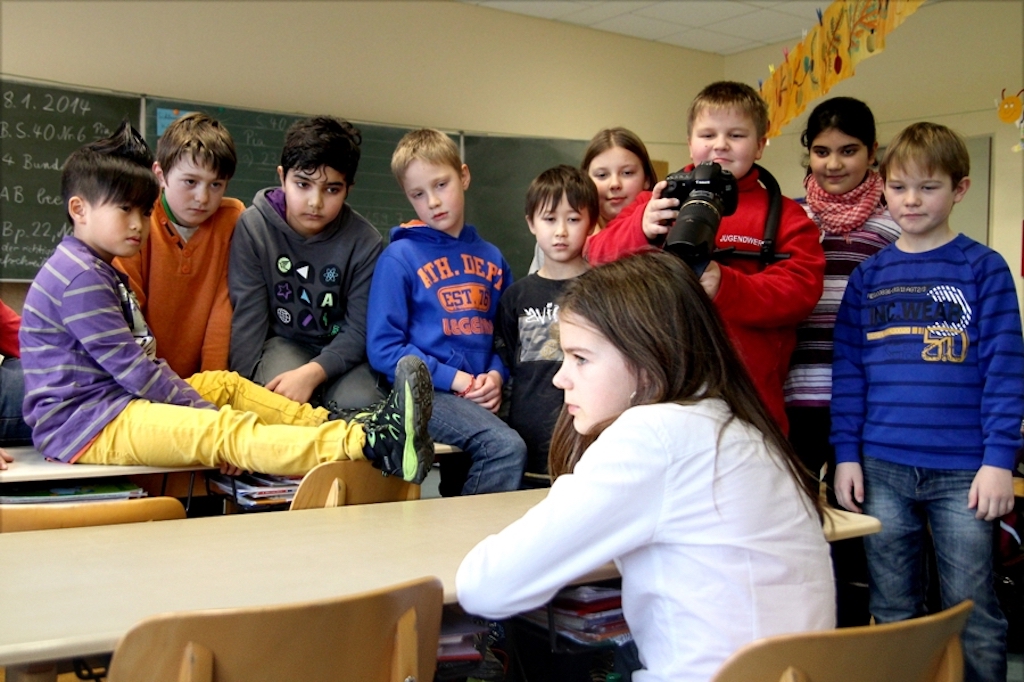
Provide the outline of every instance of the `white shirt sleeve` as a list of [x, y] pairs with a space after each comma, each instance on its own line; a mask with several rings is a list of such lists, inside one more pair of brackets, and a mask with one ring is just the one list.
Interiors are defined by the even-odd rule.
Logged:
[[456, 585], [459, 602], [468, 612], [491, 618], [503, 618], [547, 603], [559, 589], [584, 574], [652, 541], [656, 533], [664, 500], [664, 475], [667, 463], [656, 430], [629, 411], [609, 427], [586, 452], [573, 473], [559, 477], [544, 500], [500, 533], [486, 538], [467, 555], [457, 572]]

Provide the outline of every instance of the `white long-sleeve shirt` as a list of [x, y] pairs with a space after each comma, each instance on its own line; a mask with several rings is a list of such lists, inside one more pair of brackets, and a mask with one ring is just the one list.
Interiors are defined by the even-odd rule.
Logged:
[[468, 554], [458, 570], [456, 582], [459, 601], [468, 612], [500, 619], [547, 603], [562, 586], [613, 559], [621, 573], [623, 610], [646, 670], [634, 673], [635, 682], [708, 680], [730, 654], [753, 639], [789, 632], [830, 629], [835, 626], [835, 597], [829, 550], [820, 523], [778, 458], [771, 455], [760, 431], [734, 418], [721, 400], [705, 400], [695, 405], [659, 404], [628, 409], [589, 447], [572, 474], [557, 478], [546, 499], [500, 533], [484, 540]]

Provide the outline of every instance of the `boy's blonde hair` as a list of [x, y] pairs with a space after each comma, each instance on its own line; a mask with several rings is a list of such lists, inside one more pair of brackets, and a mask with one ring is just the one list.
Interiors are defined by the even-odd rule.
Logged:
[[693, 125], [697, 116], [706, 110], [734, 108], [750, 118], [754, 124], [758, 138], [765, 138], [769, 125], [769, 117], [766, 103], [757, 91], [745, 84], [731, 81], [720, 81], [711, 84], [702, 89], [691, 103], [687, 116], [687, 136], [692, 134]]
[[448, 165], [460, 173], [463, 165], [458, 148], [450, 137], [441, 131], [434, 129], [425, 128], [407, 133], [399, 142], [393, 154], [391, 162], [391, 170], [399, 184], [403, 184], [405, 171], [413, 161], [418, 160], [437, 165]]
[[164, 173], [168, 172], [183, 158], [188, 158], [195, 166], [208, 168], [214, 172], [219, 179], [229, 180], [234, 175], [237, 164], [237, 156], [234, 142], [229, 132], [220, 122], [201, 112], [193, 112], [177, 119], [166, 128], [157, 143], [157, 160]]
[[938, 171], [950, 176], [954, 189], [962, 179], [969, 176], [970, 168], [970, 157], [963, 137], [944, 125], [927, 122], [918, 122], [909, 126], [896, 135], [887, 148], [880, 166], [880, 173], [883, 179], [887, 179], [889, 169], [896, 168], [906, 170], [915, 166], [930, 174]]

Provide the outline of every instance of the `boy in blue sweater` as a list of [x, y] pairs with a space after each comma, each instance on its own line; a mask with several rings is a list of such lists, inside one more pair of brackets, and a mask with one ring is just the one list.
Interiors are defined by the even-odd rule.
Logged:
[[870, 578], [870, 609], [877, 622], [899, 621], [925, 614], [922, 549], [929, 526], [933, 537], [943, 609], [969, 598], [976, 604], [963, 634], [965, 680], [1006, 680], [1006, 624], [994, 591], [992, 565], [993, 522], [1013, 508], [1012, 470], [1021, 440], [1020, 425], [1024, 407], [1024, 346], [1014, 281], [1005, 260], [993, 250], [951, 230], [948, 215], [969, 189], [969, 156], [962, 139], [945, 126], [921, 122], [904, 129], [888, 147], [881, 168], [887, 205], [902, 231], [900, 238], [858, 267], [849, 280], [835, 326], [831, 440], [836, 450], [835, 488], [838, 501], [846, 508], [880, 518], [883, 531], [865, 538]]
[[377, 262], [370, 290], [367, 326], [367, 353], [372, 367], [392, 379], [396, 361], [406, 355], [418, 355], [429, 368], [435, 388], [433, 414], [427, 427], [434, 441], [454, 446], [471, 455], [472, 463], [462, 494], [514, 491], [519, 485], [526, 458], [526, 447], [521, 437], [496, 415], [507, 370], [493, 348], [494, 321], [502, 292], [512, 283], [511, 270], [498, 248], [481, 239], [474, 227], [464, 223], [464, 193], [470, 182], [469, 170], [451, 139], [439, 130], [423, 129], [405, 135], [392, 156], [392, 170], [420, 220], [391, 229], [390, 243]]

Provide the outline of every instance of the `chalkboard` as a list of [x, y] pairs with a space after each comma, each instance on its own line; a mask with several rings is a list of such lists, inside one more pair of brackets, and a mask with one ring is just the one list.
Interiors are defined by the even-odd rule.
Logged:
[[466, 195], [467, 222], [475, 225], [483, 238], [499, 247], [512, 268], [515, 279], [526, 276], [534, 255], [535, 241], [525, 222], [525, 194], [533, 179], [543, 171], [560, 164], [579, 166], [589, 141], [466, 135], [465, 140], [465, 160], [471, 172], [471, 185]]
[[[235, 175], [229, 183], [227, 195], [241, 199], [248, 207], [259, 190], [280, 184], [276, 170], [279, 164], [286, 130], [293, 123], [307, 115], [275, 113], [153, 98], [146, 98], [146, 138], [155, 151], [157, 141], [164, 130], [175, 118], [190, 112], [201, 111], [217, 119], [227, 127], [234, 140], [239, 159]], [[390, 172], [390, 159], [398, 141], [409, 130], [404, 128], [354, 123], [362, 135], [361, 156], [353, 187], [347, 199], [348, 203], [374, 225], [385, 238], [389, 228], [416, 217], [414, 212]]]
[[107, 136], [126, 118], [138, 127], [141, 98], [132, 96], [91, 92], [0, 79], [2, 102], [0, 106], [0, 249], [0, 281], [30, 281], [64, 235], [71, 232], [60, 194], [61, 168], [68, 155], [83, 144]]
[[[30, 281], [62, 237], [71, 232], [60, 197], [60, 169], [67, 156], [84, 143], [106, 136], [125, 118], [140, 128], [139, 114], [144, 101], [146, 139], [154, 149], [161, 133], [176, 118], [191, 111], [203, 111], [223, 122], [233, 134], [240, 161], [227, 193], [249, 205], [259, 189], [280, 184], [276, 172], [286, 129], [304, 115], [286, 114], [124, 94], [102, 93], [0, 79], [0, 230], [0, 281]], [[462, 136], [473, 182], [466, 196], [466, 221], [478, 226], [483, 237], [501, 249], [517, 277], [526, 276], [536, 242], [525, 225], [523, 204], [530, 181], [544, 170], [561, 162], [577, 166], [586, 148], [586, 141], [470, 135]], [[399, 140], [410, 129], [354, 122], [362, 133], [361, 160], [348, 202], [385, 236], [391, 227], [415, 218], [415, 214], [390, 172], [390, 158]]]

